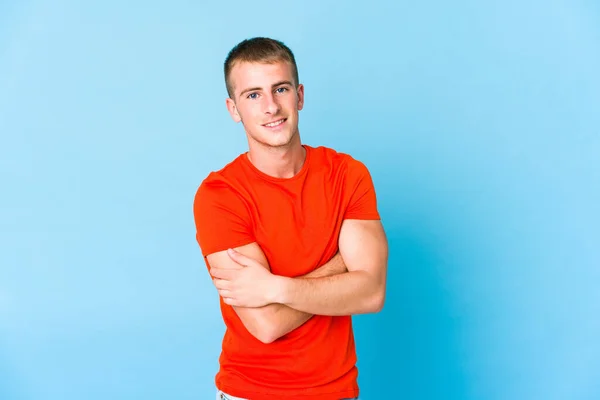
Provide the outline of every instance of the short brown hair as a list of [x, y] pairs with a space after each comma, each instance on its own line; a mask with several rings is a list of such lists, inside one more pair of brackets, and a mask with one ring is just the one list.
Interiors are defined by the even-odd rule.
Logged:
[[233, 98], [234, 89], [229, 79], [229, 76], [233, 67], [236, 62], [255, 62], [271, 64], [280, 61], [289, 62], [292, 66], [296, 86], [299, 82], [298, 71], [294, 55], [290, 49], [283, 42], [273, 39], [262, 37], [254, 37], [256, 38], [247, 39], [236, 45], [229, 53], [224, 64], [224, 73], [227, 92], [230, 98]]

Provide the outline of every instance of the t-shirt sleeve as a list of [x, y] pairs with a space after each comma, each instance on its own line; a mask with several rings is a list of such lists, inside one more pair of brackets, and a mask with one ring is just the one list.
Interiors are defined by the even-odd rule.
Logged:
[[223, 183], [209, 184], [203, 182], [196, 194], [193, 207], [196, 230], [196, 239], [205, 258], [210, 254], [251, 243], [255, 240], [251, 227], [251, 220], [249, 212], [242, 198], [233, 190]]
[[367, 219], [380, 220], [380, 215], [378, 211], [376, 194], [371, 175], [365, 165], [361, 162], [354, 159], [350, 158], [348, 165], [348, 169], [347, 182], [350, 195], [348, 206], [344, 215], [344, 219]]

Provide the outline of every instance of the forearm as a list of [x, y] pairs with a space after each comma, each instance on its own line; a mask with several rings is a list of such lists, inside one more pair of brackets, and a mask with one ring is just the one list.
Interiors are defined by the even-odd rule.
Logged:
[[[264, 342], [270, 342], [294, 330], [302, 325], [311, 318], [314, 314], [297, 310], [286, 305], [277, 303], [274, 303], [254, 310], [258, 315], [258, 320], [264, 327], [268, 327], [263, 330]], [[340, 254], [338, 253], [332, 259], [322, 266], [311, 272], [301, 277], [301, 279], [312, 279], [330, 276], [346, 272], [346, 267]]]
[[307, 313], [323, 315], [348, 315], [378, 312], [383, 305], [385, 289], [385, 282], [380, 278], [365, 271], [352, 271], [337, 275], [317, 278], [306, 277], [302, 278], [294, 278], [278, 277], [278, 290], [275, 301], [294, 309]]

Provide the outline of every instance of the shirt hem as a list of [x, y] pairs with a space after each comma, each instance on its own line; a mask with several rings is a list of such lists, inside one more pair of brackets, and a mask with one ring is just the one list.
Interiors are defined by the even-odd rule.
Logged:
[[242, 390], [225, 385], [221, 385], [216, 388], [232, 396], [254, 400], [273, 399], [274, 395], [276, 399], [291, 400], [338, 400], [344, 398], [353, 398], [359, 396], [359, 389], [352, 389], [341, 391], [310, 393], [304, 393], [290, 394], [279, 392], [268, 391], [262, 392]]

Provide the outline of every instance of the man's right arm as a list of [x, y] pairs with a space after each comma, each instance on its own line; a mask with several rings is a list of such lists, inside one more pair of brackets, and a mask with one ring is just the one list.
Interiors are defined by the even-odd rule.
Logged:
[[[233, 307], [240, 319], [250, 333], [263, 343], [270, 343], [299, 327], [314, 315], [293, 309], [285, 305], [279, 304], [271, 304], [266, 306], [257, 308]], [[346, 272], [346, 267], [340, 254], [338, 252], [333, 258], [323, 265], [310, 273], [303, 276], [305, 278], [316, 278], [330, 276]], [[210, 267], [229, 269], [242, 268], [230, 258], [226, 251], [221, 251], [206, 256]], [[266, 268], [270, 269], [268, 262], [260, 246], [256, 242], [236, 248], [238, 252], [259, 262]]]

